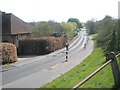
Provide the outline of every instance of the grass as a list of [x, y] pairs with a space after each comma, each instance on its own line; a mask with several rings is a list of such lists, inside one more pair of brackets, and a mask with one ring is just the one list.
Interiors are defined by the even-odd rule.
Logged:
[[[91, 55], [87, 57], [84, 61], [74, 68], [68, 72], [57, 78], [51, 82], [46, 84], [39, 88], [71, 88], [77, 84], [85, 78], [90, 74], [93, 72], [105, 63], [105, 57], [103, 57], [103, 53], [101, 49], [102, 48], [95, 47], [95, 48]], [[110, 88], [114, 87], [114, 81], [111, 68], [110, 64], [108, 65], [99, 72], [93, 77], [81, 86], [80, 88]], [[120, 60], [118, 60], [119, 65], [120, 67]]]

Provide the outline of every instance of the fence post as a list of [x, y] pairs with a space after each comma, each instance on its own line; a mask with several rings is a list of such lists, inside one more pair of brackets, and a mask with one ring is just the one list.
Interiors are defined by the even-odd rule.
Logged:
[[109, 60], [112, 59], [111, 65], [114, 79], [115, 85], [118, 86], [120, 85], [120, 73], [118, 65], [116, 56], [114, 52], [111, 52], [108, 57]]

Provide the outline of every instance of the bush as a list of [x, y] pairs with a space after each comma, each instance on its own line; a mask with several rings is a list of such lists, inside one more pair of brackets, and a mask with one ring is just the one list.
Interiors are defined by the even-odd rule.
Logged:
[[2, 55], [1, 60], [2, 64], [11, 63], [18, 61], [17, 60], [17, 55], [16, 46], [10, 43], [0, 43], [0, 51]]
[[67, 40], [65, 35], [60, 36], [62, 37], [54, 37], [50, 36], [44, 37], [34, 37], [26, 38], [22, 38], [19, 40], [18, 55], [40, 55], [47, 54], [54, 51], [64, 47], [65, 45], [65, 43]]

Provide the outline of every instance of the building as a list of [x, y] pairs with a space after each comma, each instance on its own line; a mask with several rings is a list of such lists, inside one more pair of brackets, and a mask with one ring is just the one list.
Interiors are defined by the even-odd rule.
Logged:
[[2, 16], [2, 42], [7, 42], [15, 44], [17, 46], [18, 46], [19, 40], [19, 38], [23, 37], [27, 37], [31, 35], [30, 34], [32, 31], [32, 26], [26, 23], [19, 18], [14, 15], [11, 13], [0, 12], [3, 14], [1, 14]]
[[2, 42], [2, 12], [0, 10], [0, 42]]

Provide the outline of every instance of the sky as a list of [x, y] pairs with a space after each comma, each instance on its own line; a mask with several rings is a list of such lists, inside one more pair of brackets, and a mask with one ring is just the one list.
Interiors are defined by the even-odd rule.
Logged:
[[115, 18], [119, 17], [118, 16], [118, 4], [119, 0], [0, 0], [0, 10], [7, 13], [13, 13], [13, 14], [21, 19], [26, 22], [30, 22], [45, 21], [53, 20], [57, 22], [68, 22], [66, 21], [70, 18], [75, 18], [79, 19], [80, 22], [85, 22], [92, 19], [99, 20], [103, 19], [106, 16], [104, 15], [109, 15]]

